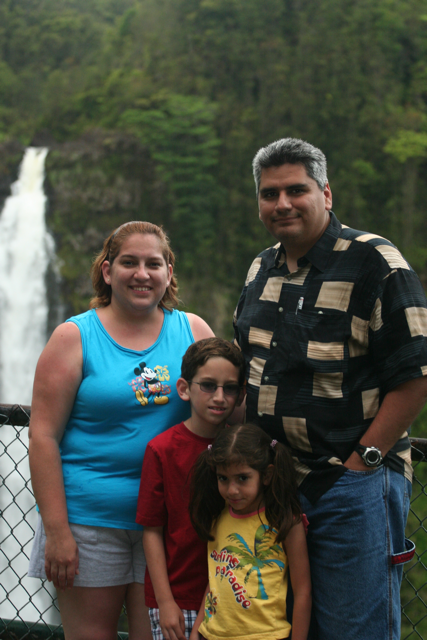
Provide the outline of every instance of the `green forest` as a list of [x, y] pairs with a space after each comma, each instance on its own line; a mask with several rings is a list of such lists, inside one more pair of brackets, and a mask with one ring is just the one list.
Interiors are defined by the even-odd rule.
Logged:
[[49, 145], [46, 186], [50, 197], [49, 226], [54, 233], [64, 282], [63, 295], [69, 312], [85, 310], [90, 294], [88, 275], [91, 259], [107, 232], [127, 219], [149, 219], [164, 225], [177, 255], [177, 269], [184, 307], [201, 313], [219, 334], [231, 336], [230, 319], [250, 262], [271, 240], [258, 218], [250, 161], [259, 147], [283, 136], [301, 137], [320, 147], [327, 156], [335, 213], [343, 223], [384, 236], [396, 243], [427, 285], [427, 223], [423, 205], [427, 197], [427, 2], [416, 0], [270, 0], [267, 7], [256, 0], [2, 0], [0, 12], [0, 175], [13, 174], [21, 157], [20, 145]]
[[[232, 314], [252, 258], [273, 242], [259, 221], [250, 161], [259, 148], [280, 137], [303, 137], [326, 153], [336, 216], [345, 224], [387, 237], [404, 253], [427, 289], [427, 180], [427, 1], [421, 0], [270, 0], [267, 4], [255, 0], [2, 0], [0, 4], [0, 201], [8, 196], [26, 145], [48, 146], [45, 187], [49, 198], [48, 225], [56, 240], [62, 299], [66, 315], [85, 310], [92, 293], [88, 274], [93, 256], [110, 230], [129, 219], [146, 219], [164, 226], [177, 256], [177, 271], [183, 308], [204, 316], [217, 334], [230, 338]], [[415, 424], [415, 435], [427, 437], [427, 410]], [[418, 531], [419, 545], [425, 549], [425, 531], [414, 516], [411, 526]], [[419, 464], [416, 473], [427, 482], [426, 466]]]

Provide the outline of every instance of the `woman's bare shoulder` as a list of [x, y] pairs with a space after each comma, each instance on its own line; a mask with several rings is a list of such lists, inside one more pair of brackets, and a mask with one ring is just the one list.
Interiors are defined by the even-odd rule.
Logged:
[[82, 361], [82, 347], [80, 331], [76, 324], [68, 322], [60, 325], [54, 330], [48, 342], [41, 355], [37, 366], [36, 375], [36, 383], [39, 378], [47, 379], [52, 383], [54, 378], [65, 378], [69, 377], [74, 379], [81, 377]]
[[77, 326], [73, 323], [65, 323], [58, 326], [54, 331], [38, 361], [34, 383], [30, 428], [31, 437], [38, 432], [54, 434], [58, 441], [61, 437], [72, 408], [73, 402], [82, 378], [83, 359], [80, 332]]
[[200, 317], [194, 314], [190, 313], [186, 313], [188, 318], [193, 335], [195, 341], [197, 341], [205, 338], [216, 337], [212, 330], [206, 322]]

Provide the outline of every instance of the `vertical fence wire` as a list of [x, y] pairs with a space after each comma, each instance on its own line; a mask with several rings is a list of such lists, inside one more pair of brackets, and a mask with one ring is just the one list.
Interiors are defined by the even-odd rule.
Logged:
[[427, 440], [411, 439], [414, 475], [412, 489], [411, 505], [405, 534], [416, 543], [416, 552], [412, 561], [405, 566], [401, 592], [402, 614], [402, 640], [427, 639], [427, 463]]
[[[0, 406], [0, 638], [6, 640], [30, 639], [63, 640], [62, 628], [54, 590], [48, 582], [27, 577], [28, 564], [37, 517], [35, 503], [30, 482], [28, 459], [28, 430], [30, 407], [17, 405]], [[402, 611], [402, 629], [401, 640], [427, 640], [427, 440], [412, 440], [414, 476], [411, 506], [407, 528], [407, 536], [415, 541], [417, 549], [413, 560], [405, 566], [401, 593]], [[118, 639], [123, 640], [127, 637], [127, 620], [125, 609], [120, 621]]]

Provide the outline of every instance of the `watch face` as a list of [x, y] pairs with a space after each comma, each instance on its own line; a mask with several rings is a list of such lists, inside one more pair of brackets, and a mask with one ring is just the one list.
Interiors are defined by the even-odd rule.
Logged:
[[371, 448], [366, 450], [364, 455], [365, 461], [368, 466], [376, 466], [380, 464], [381, 458], [381, 454], [379, 450], [375, 448]]

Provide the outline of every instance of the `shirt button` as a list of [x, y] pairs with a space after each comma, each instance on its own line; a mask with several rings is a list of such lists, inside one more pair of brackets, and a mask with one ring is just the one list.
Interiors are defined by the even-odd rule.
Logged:
[[263, 416], [263, 412], [258, 412], [258, 416], [261, 417]]
[[289, 281], [292, 279], [291, 275], [288, 275], [287, 278], [288, 282]]
[[275, 340], [273, 343], [272, 341], [272, 346], [275, 347], [277, 346], [277, 342]]
[[283, 312], [283, 307], [279, 307], [278, 310], [279, 313]]
[[269, 380], [269, 376], [265, 376], [264, 379], [266, 382]]

